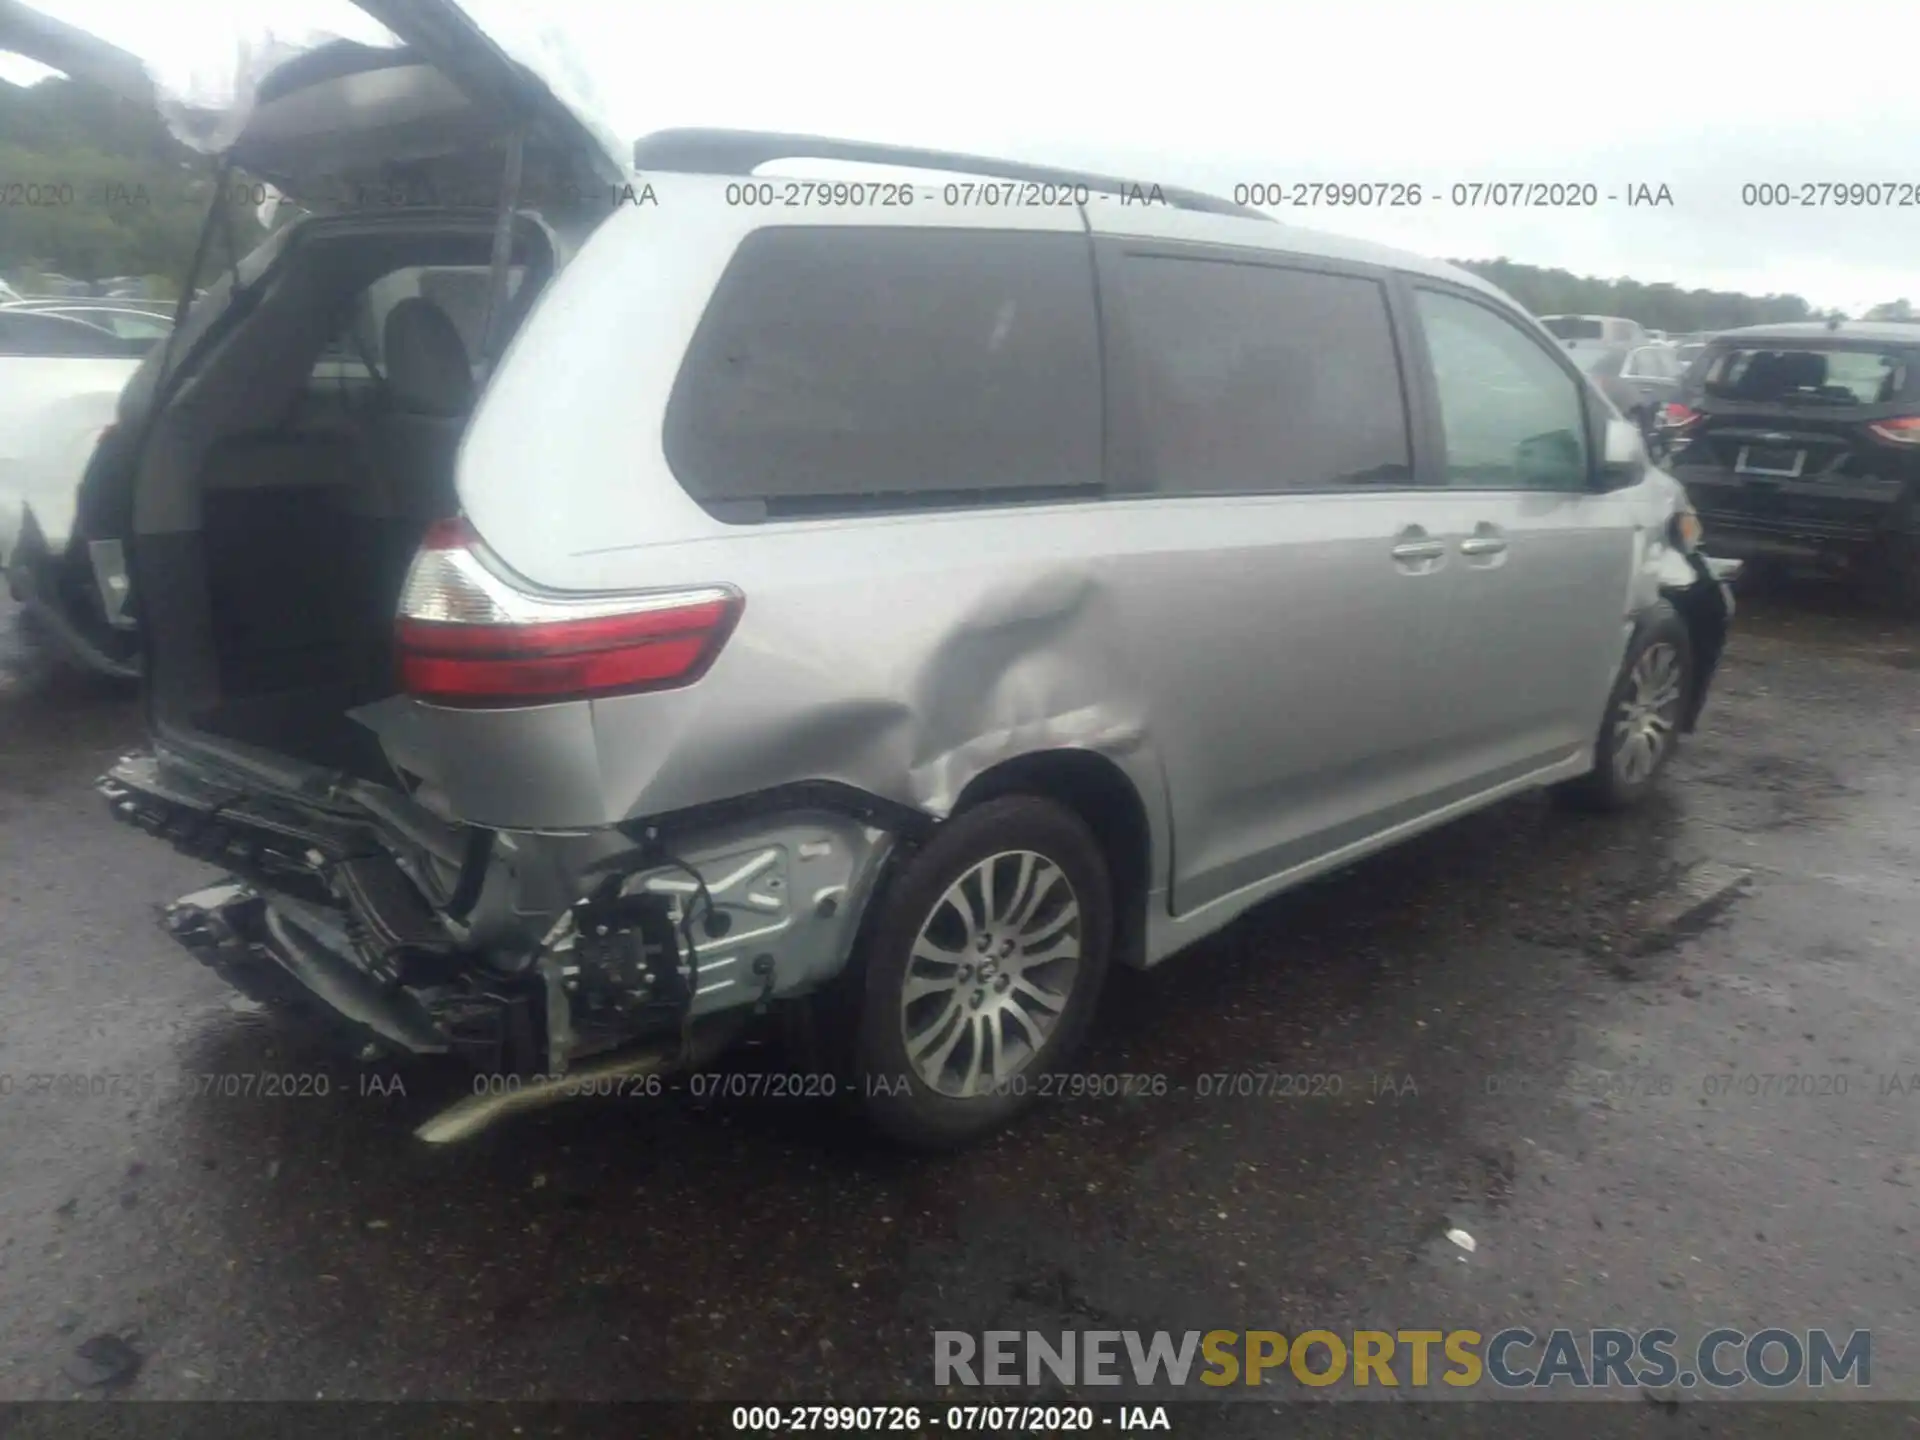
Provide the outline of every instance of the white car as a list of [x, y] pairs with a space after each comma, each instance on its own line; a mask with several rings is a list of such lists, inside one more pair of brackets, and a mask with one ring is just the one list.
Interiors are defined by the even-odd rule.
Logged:
[[29, 306], [0, 306], [0, 565], [5, 565], [11, 595], [32, 610], [43, 609], [33, 574], [22, 558], [30, 554], [62, 555], [74, 525], [77, 487], [101, 435], [113, 421], [121, 391], [156, 339], [151, 335], [125, 335], [69, 315], [49, 313]]
[[101, 433], [111, 423], [120, 392], [156, 336], [119, 334], [71, 315], [0, 306], [0, 559], [10, 558], [28, 511], [48, 542], [63, 541], [71, 524], [75, 487]]

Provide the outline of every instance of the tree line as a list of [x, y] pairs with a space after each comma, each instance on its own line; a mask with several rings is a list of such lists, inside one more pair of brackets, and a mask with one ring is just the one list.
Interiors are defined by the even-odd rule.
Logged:
[[[90, 282], [113, 276], [145, 276], [158, 294], [174, 295], [189, 263], [215, 186], [212, 163], [181, 144], [153, 111], [87, 84], [51, 77], [27, 88], [0, 83], [0, 182], [7, 189], [0, 207], [0, 274], [25, 292], [50, 273]], [[1791, 294], [1757, 296], [1627, 279], [1603, 279], [1501, 258], [1454, 261], [1500, 287], [1536, 314], [1571, 313], [1619, 315], [1671, 333], [1710, 331], [1763, 323], [1826, 318], [1803, 297]], [[252, 212], [234, 203], [235, 242], [249, 249], [262, 232]], [[1904, 298], [1875, 307], [1860, 318], [1916, 321], [1912, 304]]]
[[[118, 276], [142, 276], [162, 298], [178, 294], [215, 190], [215, 163], [178, 142], [154, 111], [88, 84], [51, 77], [28, 88], [0, 83], [0, 273], [24, 294], [41, 288], [43, 277], [58, 276], [91, 282]], [[250, 250], [263, 233], [250, 209], [232, 205], [236, 246]]]
[[1457, 260], [1453, 262], [1500, 287], [1536, 314], [1595, 314], [1625, 317], [1651, 328], [1678, 334], [1715, 331], [1752, 325], [1833, 318], [1911, 321], [1918, 319], [1909, 300], [1901, 299], [1876, 305], [1858, 317], [1816, 308], [1802, 296], [1791, 294], [1754, 295], [1706, 289], [1685, 289], [1669, 283], [1577, 276], [1567, 270], [1542, 268], [1502, 258], [1490, 260]]

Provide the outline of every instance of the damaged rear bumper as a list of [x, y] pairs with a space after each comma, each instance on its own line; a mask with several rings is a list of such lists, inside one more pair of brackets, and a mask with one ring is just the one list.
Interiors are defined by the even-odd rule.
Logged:
[[592, 833], [489, 832], [481, 875], [452, 888], [475, 892], [469, 918], [429, 901], [421, 859], [373, 815], [250, 791], [164, 750], [125, 758], [97, 783], [114, 816], [230, 871], [230, 878], [173, 902], [163, 921], [176, 940], [245, 995], [320, 1007], [367, 1040], [413, 1054], [454, 1056], [481, 1072], [550, 1078], [628, 1062], [638, 1046], [651, 1064], [690, 1062], [695, 1028], [704, 1034], [831, 981], [848, 963], [860, 921], [899, 835], [932, 821], [834, 787], [807, 786]]
[[162, 909], [162, 925], [186, 950], [243, 994], [262, 1003], [318, 1001], [340, 1018], [391, 1045], [418, 1054], [443, 1054], [454, 1048], [448, 1034], [433, 1015], [404, 989], [383, 986], [343, 957], [311, 924], [304, 926], [281, 909], [270, 908], [262, 895], [241, 881], [226, 881], [176, 899]]

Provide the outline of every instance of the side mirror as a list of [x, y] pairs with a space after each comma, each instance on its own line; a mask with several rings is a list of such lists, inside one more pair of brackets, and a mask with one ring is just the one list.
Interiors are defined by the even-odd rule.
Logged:
[[1635, 422], [1619, 415], [1609, 415], [1605, 423], [1602, 457], [1597, 478], [1599, 489], [1608, 490], [1626, 488], [1637, 483], [1649, 462], [1642, 433]]
[[1524, 488], [1555, 490], [1580, 489], [1582, 484], [1583, 449], [1576, 433], [1571, 430], [1558, 430], [1528, 437], [1520, 441], [1515, 451], [1514, 471], [1519, 482]]

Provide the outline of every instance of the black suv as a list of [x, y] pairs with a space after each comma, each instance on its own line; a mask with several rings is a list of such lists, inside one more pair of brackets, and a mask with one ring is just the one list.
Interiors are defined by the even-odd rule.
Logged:
[[1886, 601], [1909, 613], [1920, 613], [1920, 325], [1801, 323], [1753, 327], [1718, 334], [1692, 364], [1663, 421], [1672, 446], [1667, 468], [1686, 485], [1715, 553], [1756, 559], [1775, 558], [1843, 564]]

